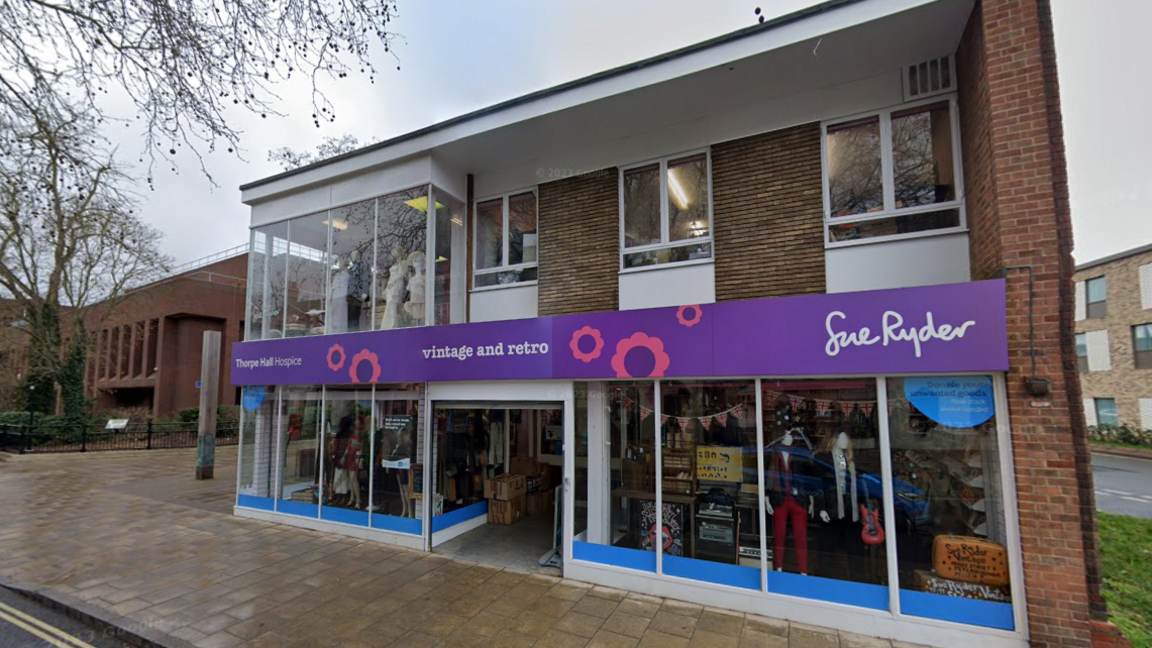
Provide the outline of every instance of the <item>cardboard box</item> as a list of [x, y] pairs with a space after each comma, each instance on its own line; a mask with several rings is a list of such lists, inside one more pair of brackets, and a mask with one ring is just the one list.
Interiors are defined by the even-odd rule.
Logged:
[[510, 473], [518, 475], [539, 475], [539, 464], [533, 457], [512, 457], [510, 461]]
[[526, 493], [526, 477], [522, 475], [513, 475], [502, 475], [486, 481], [484, 485], [484, 493], [486, 498], [491, 500], [508, 501], [513, 499]]
[[524, 517], [526, 513], [526, 495], [521, 495], [513, 499], [505, 501], [501, 500], [489, 500], [488, 505], [488, 523], [495, 525], [510, 525], [515, 523]]
[[554, 491], [549, 490], [527, 494], [527, 515], [537, 515], [547, 513], [551, 511], [553, 507], [554, 497]]

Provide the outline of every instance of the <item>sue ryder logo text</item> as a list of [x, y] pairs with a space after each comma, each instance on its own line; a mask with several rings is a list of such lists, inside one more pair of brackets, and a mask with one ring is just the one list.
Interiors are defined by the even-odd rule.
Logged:
[[933, 312], [927, 312], [925, 316], [926, 323], [921, 327], [912, 326], [904, 327], [904, 318], [900, 313], [893, 311], [886, 311], [882, 318], [880, 331], [875, 335], [869, 327], [861, 327], [854, 331], [837, 331], [834, 325], [841, 320], [847, 320], [847, 316], [842, 311], [831, 311], [824, 322], [829, 337], [824, 350], [828, 356], [837, 356], [843, 348], [858, 346], [870, 346], [881, 342], [884, 347], [896, 342], [909, 342], [913, 344], [915, 356], [920, 359], [922, 352], [922, 345], [932, 340], [947, 342], [962, 338], [969, 329], [978, 323], [974, 320], [969, 320], [957, 326], [946, 324], [935, 325]]

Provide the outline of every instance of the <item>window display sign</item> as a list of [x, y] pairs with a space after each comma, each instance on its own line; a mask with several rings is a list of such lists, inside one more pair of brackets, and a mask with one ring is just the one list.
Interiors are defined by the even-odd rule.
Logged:
[[263, 385], [251, 385], [244, 387], [242, 394], [242, 405], [245, 410], [250, 412], [255, 411], [261, 406], [265, 398], [268, 389]]
[[697, 446], [697, 479], [701, 481], [732, 482], [738, 483], [743, 481], [742, 469], [743, 469], [742, 449], [738, 447], [712, 446]]
[[232, 380], [237, 385], [364, 383], [484, 380], [587, 379], [776, 375], [917, 374], [1007, 370], [1008, 366], [1004, 280], [851, 293], [814, 295], [563, 316], [241, 342], [233, 345]]
[[393, 449], [392, 456], [384, 457], [381, 461], [381, 466], [385, 468], [392, 468], [404, 470], [411, 468], [412, 464], [411, 451], [415, 434], [415, 417], [410, 415], [392, 415], [383, 417], [381, 432], [389, 440], [389, 444]]
[[995, 414], [992, 379], [987, 376], [946, 376], [942, 377], [907, 377], [904, 382], [905, 395], [909, 402], [925, 415], [937, 423], [952, 428], [971, 428], [988, 421]]

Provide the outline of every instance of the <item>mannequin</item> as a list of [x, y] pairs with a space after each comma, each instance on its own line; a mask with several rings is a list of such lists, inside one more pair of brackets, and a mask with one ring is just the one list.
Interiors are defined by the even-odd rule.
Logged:
[[405, 286], [407, 265], [404, 259], [400, 259], [400, 250], [396, 247], [393, 256], [396, 260], [389, 270], [388, 279], [384, 292], [386, 303], [380, 328], [388, 330], [397, 328], [397, 321]]
[[408, 300], [404, 305], [404, 311], [416, 325], [422, 325], [424, 320], [426, 295], [425, 258], [424, 253], [417, 251], [408, 256], [406, 263], [413, 269], [414, 274], [408, 281]]
[[343, 333], [348, 331], [349, 313], [345, 307], [345, 296], [349, 289], [349, 266], [341, 262], [336, 269], [332, 277], [328, 299], [327, 317], [328, 333]]
[[826, 450], [829, 461], [833, 468], [834, 479], [826, 485], [825, 504], [832, 518], [828, 532], [824, 539], [824, 551], [844, 555], [847, 561], [848, 572], [845, 576], [856, 582], [871, 582], [870, 572], [865, 543], [861, 536], [861, 510], [867, 511], [868, 492], [860, 492], [861, 480], [858, 476], [853, 439], [846, 430], [842, 430], [831, 438]]
[[[807, 522], [815, 513], [815, 498], [811, 493], [805, 492], [801, 478], [809, 478], [814, 475], [811, 458], [794, 450], [795, 435], [804, 433], [800, 428], [788, 428], [779, 441], [780, 447], [772, 454], [766, 487], [769, 496], [766, 500], [766, 511], [773, 516], [774, 532], [774, 548], [773, 561], [777, 571], [781, 571], [784, 563], [785, 539], [788, 524], [791, 523], [800, 573], [806, 575], [808, 571]], [[821, 510], [818, 515], [822, 521], [828, 522], [830, 518], [826, 511]]]
[[[361, 258], [361, 251], [353, 250], [350, 255], [347, 270], [348, 283], [345, 292], [346, 312], [347, 330], [353, 332], [365, 329], [361, 321], [365, 303], [370, 299], [370, 285], [366, 267]], [[333, 291], [338, 298], [341, 293], [337, 292], [334, 284]]]

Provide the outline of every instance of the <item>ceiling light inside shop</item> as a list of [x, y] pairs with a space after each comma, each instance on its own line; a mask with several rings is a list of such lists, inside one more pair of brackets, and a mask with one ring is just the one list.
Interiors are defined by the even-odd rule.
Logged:
[[[420, 197], [405, 201], [405, 204], [421, 212], [427, 213], [428, 209], [428, 196], [418, 196]], [[437, 201], [435, 204], [436, 209], [443, 209], [445, 206]]]
[[347, 222], [344, 220], [338, 218], [336, 219], [327, 219], [323, 221], [323, 224], [327, 226], [330, 225], [335, 229], [341, 231], [347, 230], [348, 226]]
[[673, 169], [668, 169], [668, 184], [673, 202], [674, 202], [679, 210], [684, 211], [688, 210], [690, 203]]

